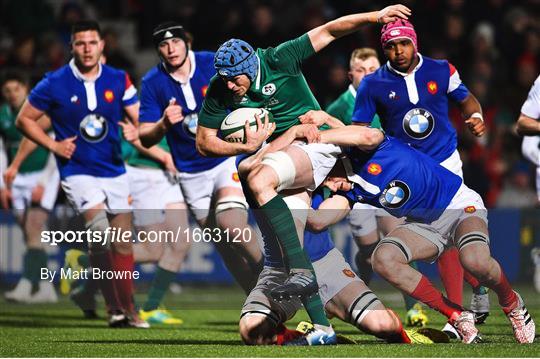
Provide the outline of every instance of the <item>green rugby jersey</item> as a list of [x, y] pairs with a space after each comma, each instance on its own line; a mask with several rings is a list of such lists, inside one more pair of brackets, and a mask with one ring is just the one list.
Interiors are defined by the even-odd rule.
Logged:
[[[163, 164], [141, 153], [132, 145], [122, 137], [122, 155], [125, 161], [128, 165], [136, 167], [140, 167], [160, 169], [164, 169]], [[165, 137], [156, 145], [161, 148], [167, 152], [170, 152], [170, 150]]]
[[301, 71], [301, 62], [315, 53], [307, 33], [295, 39], [287, 41], [274, 48], [256, 49], [259, 65], [257, 75], [246, 94], [241, 98], [235, 97], [220, 77], [216, 75], [211, 79], [203, 106], [199, 115], [199, 125], [210, 128], [218, 129], [229, 111], [244, 107], [255, 108], [265, 108], [272, 113], [277, 127], [272, 137], [273, 139], [291, 127], [300, 123], [298, 117], [310, 110], [320, 110], [320, 106], [311, 91]]
[[[8, 163], [12, 162], [20, 145], [23, 136], [15, 126], [15, 122], [17, 115], [8, 104], [0, 105], [0, 135], [5, 143], [8, 159]], [[19, 173], [28, 173], [42, 170], [47, 164], [49, 151], [39, 145], [36, 150], [31, 153], [22, 163], [19, 169]]]
[[[351, 83], [347, 90], [343, 93], [334, 101], [327, 107], [326, 112], [332, 116], [342, 121], [346, 125], [351, 125], [352, 123], [351, 119], [355, 104], [356, 91]], [[382, 129], [381, 125], [380, 120], [376, 113], [371, 123], [371, 127]]]

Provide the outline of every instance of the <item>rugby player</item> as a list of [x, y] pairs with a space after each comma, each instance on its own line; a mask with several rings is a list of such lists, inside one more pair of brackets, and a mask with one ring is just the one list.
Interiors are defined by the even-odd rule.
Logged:
[[[1, 86], [2, 94], [6, 101], [4, 105], [0, 106], [0, 157], [0, 170], [4, 175], [0, 180], [0, 206], [6, 210], [13, 209], [17, 221], [23, 230], [25, 243], [27, 248], [23, 258], [23, 271], [22, 276], [14, 289], [5, 293], [5, 298], [12, 301], [32, 303], [57, 302], [57, 296], [53, 285], [48, 280], [41, 280], [41, 268], [47, 268], [48, 256], [40, 240], [41, 231], [45, 229], [49, 213], [54, 208], [59, 186], [59, 176], [53, 159], [47, 150], [40, 148], [27, 157], [23, 158], [20, 148], [24, 148], [23, 152], [31, 152], [36, 145], [29, 143], [25, 146], [21, 145], [23, 137], [15, 126], [15, 120], [20, 109], [28, 95], [29, 88], [28, 81], [22, 74], [12, 73], [3, 77]], [[50, 127], [50, 120], [44, 116], [39, 121], [48, 131]]]
[[[540, 205], [540, 116], [540, 75], [535, 81], [529, 92], [527, 99], [522, 106], [520, 115], [517, 122], [517, 130], [519, 134], [524, 135], [522, 146], [522, 152], [525, 157], [537, 166], [536, 173], [536, 186], [538, 198], [538, 202]], [[534, 278], [534, 284], [537, 291], [540, 292], [540, 247], [534, 247], [531, 253], [532, 258], [536, 268]]]
[[[129, 186], [120, 151], [119, 123], [126, 113], [131, 120], [136, 122], [139, 106], [136, 90], [126, 73], [103, 64], [100, 62], [104, 44], [98, 23], [91, 21], [80, 21], [72, 27], [71, 50], [73, 58], [68, 64], [53, 72], [47, 74], [32, 91], [20, 111], [15, 124], [28, 138], [53, 152], [56, 156], [62, 186], [68, 199], [75, 209], [83, 215], [87, 228], [92, 231], [105, 232], [109, 227], [118, 228], [122, 231], [129, 231], [131, 227], [131, 208], [128, 202]], [[99, 285], [106, 302], [111, 327], [125, 326], [148, 327], [147, 323], [138, 318], [133, 299], [133, 282], [130, 275], [118, 280], [99, 279]], [[106, 272], [114, 271], [133, 272], [132, 242], [115, 242], [105, 241], [105, 243], [89, 243], [90, 263], [92, 267]], [[50, 117], [55, 134], [56, 140], [51, 139], [36, 122], [45, 113]]]
[[[327, 188], [320, 187], [313, 193], [312, 208], [319, 211], [313, 211], [308, 218], [307, 229], [304, 235], [304, 247], [313, 263], [318, 278], [319, 290], [328, 318], [336, 317], [356, 327], [362, 331], [383, 339], [391, 343], [421, 343], [430, 342], [428, 338], [410, 331], [404, 331], [400, 320], [392, 310], [386, 308], [378, 298], [352, 270], [339, 251], [335, 248], [327, 228], [345, 217], [349, 211], [336, 211], [319, 205], [331, 194]], [[243, 306], [239, 325], [241, 338], [248, 345], [276, 344], [291, 345], [305, 345], [306, 337], [285, 328], [285, 322], [294, 316], [302, 305], [300, 300], [296, 298], [290, 301], [276, 302], [268, 294], [274, 287], [283, 283], [288, 276], [280, 254], [280, 249], [275, 241], [265, 241], [265, 266], [259, 277], [257, 285], [250, 293]], [[333, 213], [323, 213], [329, 210]]]
[[[205, 158], [198, 153], [195, 146], [195, 136], [197, 129], [198, 115], [211, 78], [215, 73], [212, 63], [215, 54], [206, 51], [194, 52], [190, 50], [190, 43], [185, 30], [180, 24], [173, 22], [166, 22], [157, 26], [153, 32], [153, 40], [161, 62], [147, 73], [142, 80], [139, 136], [143, 145], [151, 146], [159, 142], [165, 135], [172, 155], [185, 201], [200, 226], [213, 228], [217, 226], [224, 233], [233, 233], [247, 228], [247, 204], [239, 180], [235, 164], [235, 158]], [[238, 243], [223, 239], [214, 243], [229, 270], [247, 294], [254, 286], [262, 265], [262, 254], [256, 241], [244, 240]]]
[[[350, 213], [348, 217], [353, 237], [359, 249], [355, 257], [355, 263], [361, 279], [369, 286], [372, 275], [371, 255], [379, 240], [379, 230], [383, 237], [404, 220], [398, 219], [381, 210], [364, 203], [356, 203]], [[355, 102], [356, 92], [360, 83], [364, 77], [376, 71], [380, 66], [376, 51], [371, 48], [358, 48], [353, 51], [350, 58], [348, 75], [351, 82], [346, 91], [327, 107], [326, 112], [331, 116], [340, 120], [346, 125], [350, 125]], [[407, 326], [425, 326], [428, 321], [427, 313], [423, 310], [422, 306], [409, 296], [404, 296], [405, 304], [407, 311]], [[311, 111], [300, 117], [301, 123], [312, 123], [316, 115]], [[376, 113], [370, 127], [381, 128], [379, 117]], [[415, 261], [411, 263], [412, 267], [416, 265]]]
[[[281, 44], [274, 48], [254, 50], [246, 41], [231, 39], [221, 45], [215, 55], [214, 64], [218, 74], [211, 81], [199, 118], [196, 141], [198, 150], [205, 156], [228, 156], [240, 154], [254, 154], [266, 140], [273, 141], [292, 126], [299, 123], [298, 117], [310, 110], [320, 109], [301, 72], [302, 62], [337, 39], [358, 30], [365, 23], [385, 23], [409, 16], [410, 10], [402, 5], [394, 5], [375, 12], [348, 15], [322, 25], [297, 38]], [[246, 185], [244, 189], [251, 205], [259, 209], [258, 223], [264, 235], [279, 241], [291, 277], [284, 284], [273, 289], [273, 297], [278, 298], [300, 295], [318, 333], [310, 337], [320, 339], [327, 335], [328, 343], [332, 343], [333, 331], [325, 314], [321, 300], [317, 292], [318, 288], [313, 267], [302, 249], [300, 241], [310, 200], [306, 188], [313, 190], [320, 184], [334, 164], [337, 156], [341, 151], [338, 146], [300, 143], [280, 151], [267, 153], [258, 163], [240, 164], [239, 171]], [[221, 124], [228, 112], [241, 107], [265, 108], [272, 113], [276, 125], [269, 125], [267, 116], [262, 124], [259, 118], [257, 131], [250, 131], [248, 123], [251, 119], [246, 119], [246, 143], [229, 143], [219, 138], [218, 133]], [[297, 189], [298, 194], [282, 197], [278, 192], [293, 188]], [[298, 231], [290, 209], [295, 209]], [[317, 343], [308, 338], [309, 345]], [[310, 143], [314, 138], [307, 138]]]
[[[401, 19], [383, 26], [381, 30], [381, 44], [388, 62], [373, 74], [365, 78], [359, 85], [352, 120], [354, 124], [369, 125], [375, 113], [380, 116], [383, 129], [390, 135], [395, 137], [428, 155], [462, 178], [462, 164], [457, 147], [457, 134], [448, 117], [448, 101], [451, 100], [457, 104], [471, 133], [479, 137], [485, 133], [485, 127], [480, 104], [461, 81], [459, 74], [455, 67], [446, 60], [435, 60], [421, 55], [418, 48], [417, 35], [413, 26], [409, 21]], [[438, 261], [439, 272], [448, 296], [455, 302], [462, 304], [463, 280], [463, 270], [459, 263], [457, 250], [453, 249], [446, 252]], [[471, 308], [475, 313], [479, 323], [484, 321], [489, 314], [489, 300], [487, 292], [474, 277], [466, 273], [465, 278], [473, 288], [473, 297], [471, 301]]]
[[[520, 343], [532, 343], [535, 336], [535, 325], [520, 295], [512, 289], [501, 267], [490, 255], [487, 221], [487, 212], [479, 195], [463, 184], [462, 178], [444, 167], [429, 156], [389, 136], [385, 136], [380, 130], [359, 126], [349, 126], [320, 132], [320, 142], [350, 147], [348, 158], [336, 166], [337, 170], [324, 184], [333, 190], [338, 191], [352, 203], [362, 201], [384, 209], [396, 217], [406, 217], [405, 223], [400, 225], [379, 243], [372, 256], [373, 267], [376, 272], [397, 288], [446, 316], [459, 334], [464, 343], [473, 343], [481, 340], [476, 327], [473, 313], [444, 297], [424, 275], [409, 266], [411, 260], [436, 260], [444, 250], [453, 244], [459, 251], [459, 258], [464, 268], [497, 294], [501, 307], [511, 323], [516, 340]], [[339, 203], [335, 202], [330, 208], [340, 208]]]

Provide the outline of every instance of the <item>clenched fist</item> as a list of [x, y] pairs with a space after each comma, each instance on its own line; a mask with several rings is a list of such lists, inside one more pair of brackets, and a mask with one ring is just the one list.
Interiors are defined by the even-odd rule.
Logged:
[[165, 109], [163, 115], [163, 119], [168, 129], [177, 123], [181, 122], [184, 118], [183, 114], [182, 113], [182, 107], [177, 104], [176, 103], [176, 98], [175, 100], [174, 98], [170, 100], [169, 105]]

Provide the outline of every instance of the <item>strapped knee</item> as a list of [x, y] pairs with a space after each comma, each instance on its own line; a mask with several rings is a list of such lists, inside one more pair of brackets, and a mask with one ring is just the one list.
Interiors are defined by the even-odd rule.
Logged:
[[461, 250], [465, 247], [471, 244], [476, 244], [481, 243], [485, 244], [489, 246], [489, 239], [487, 235], [481, 232], [477, 231], [475, 232], [470, 232], [464, 235], [457, 240], [455, 244], [459, 251], [460, 250]]
[[351, 305], [348, 310], [348, 322], [357, 327], [361, 327], [361, 323], [368, 313], [369, 314], [378, 304], [382, 304], [378, 298], [373, 292], [368, 290], [355, 299]]
[[[109, 227], [109, 222], [106, 215], [105, 211], [100, 211], [96, 216], [86, 223], [86, 228], [93, 232], [100, 232], [104, 233]], [[93, 250], [98, 249], [106, 249], [110, 248], [110, 242], [108, 239], [103, 246], [102, 243], [98, 243], [88, 242], [88, 247]]]
[[215, 214], [219, 214], [221, 212], [231, 209], [239, 209], [247, 211], [249, 207], [247, 202], [245, 198], [241, 196], [225, 196], [217, 201], [215, 210]]
[[274, 324], [276, 327], [281, 322], [279, 314], [263, 303], [256, 301], [251, 301], [253, 302], [246, 303], [243, 308], [241, 314], [240, 319], [247, 317], [255, 316], [260, 317], [264, 317]]
[[412, 260], [412, 254], [410, 248], [400, 239], [396, 237], [385, 237], [379, 242], [374, 251], [374, 252], [378, 250], [381, 245], [387, 244], [391, 245], [397, 248], [403, 255], [408, 263]]
[[282, 151], [278, 151], [264, 155], [261, 163], [265, 165], [270, 166], [276, 173], [278, 177], [278, 184], [276, 190], [278, 192], [291, 187], [293, 185], [296, 175], [296, 169], [293, 161], [289, 155]]

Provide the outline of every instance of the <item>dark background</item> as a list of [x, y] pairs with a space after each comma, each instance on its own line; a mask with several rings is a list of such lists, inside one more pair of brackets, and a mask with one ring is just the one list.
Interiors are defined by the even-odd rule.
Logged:
[[[231, 37], [246, 39], [255, 47], [268, 47], [297, 36], [329, 20], [351, 13], [377, 10], [391, 3], [386, 1], [349, 0], [345, 1], [301, 0], [289, 1], [222, 0], [214, 1], [192, 0], [88, 0], [84, 1], [38, 0], [0, 0], [0, 73], [15, 68], [28, 73], [34, 85], [46, 72], [62, 66], [69, 58], [69, 36], [71, 24], [80, 19], [97, 19], [105, 31], [107, 63], [130, 72], [135, 83], [157, 60], [150, 36], [154, 26], [165, 20], [179, 20], [194, 36], [194, 50], [216, 50], [220, 43]], [[536, 203], [535, 188], [535, 168], [522, 157], [520, 149], [521, 140], [512, 129], [519, 115], [521, 106], [539, 71], [540, 43], [540, 0], [469, 0], [426, 0], [401, 2], [413, 9], [412, 21], [416, 27], [420, 52], [427, 56], [447, 59], [457, 67], [463, 81], [481, 102], [488, 130], [486, 138], [480, 142], [474, 139], [463, 126], [463, 121], [455, 108], [450, 109], [451, 117], [458, 131], [466, 183], [481, 194], [488, 207], [533, 207]], [[372, 25], [337, 41], [305, 63], [304, 72], [315, 95], [324, 108], [348, 87], [347, 71], [350, 53], [354, 48], [368, 46], [375, 48], [383, 60], [379, 39], [379, 25]]]

